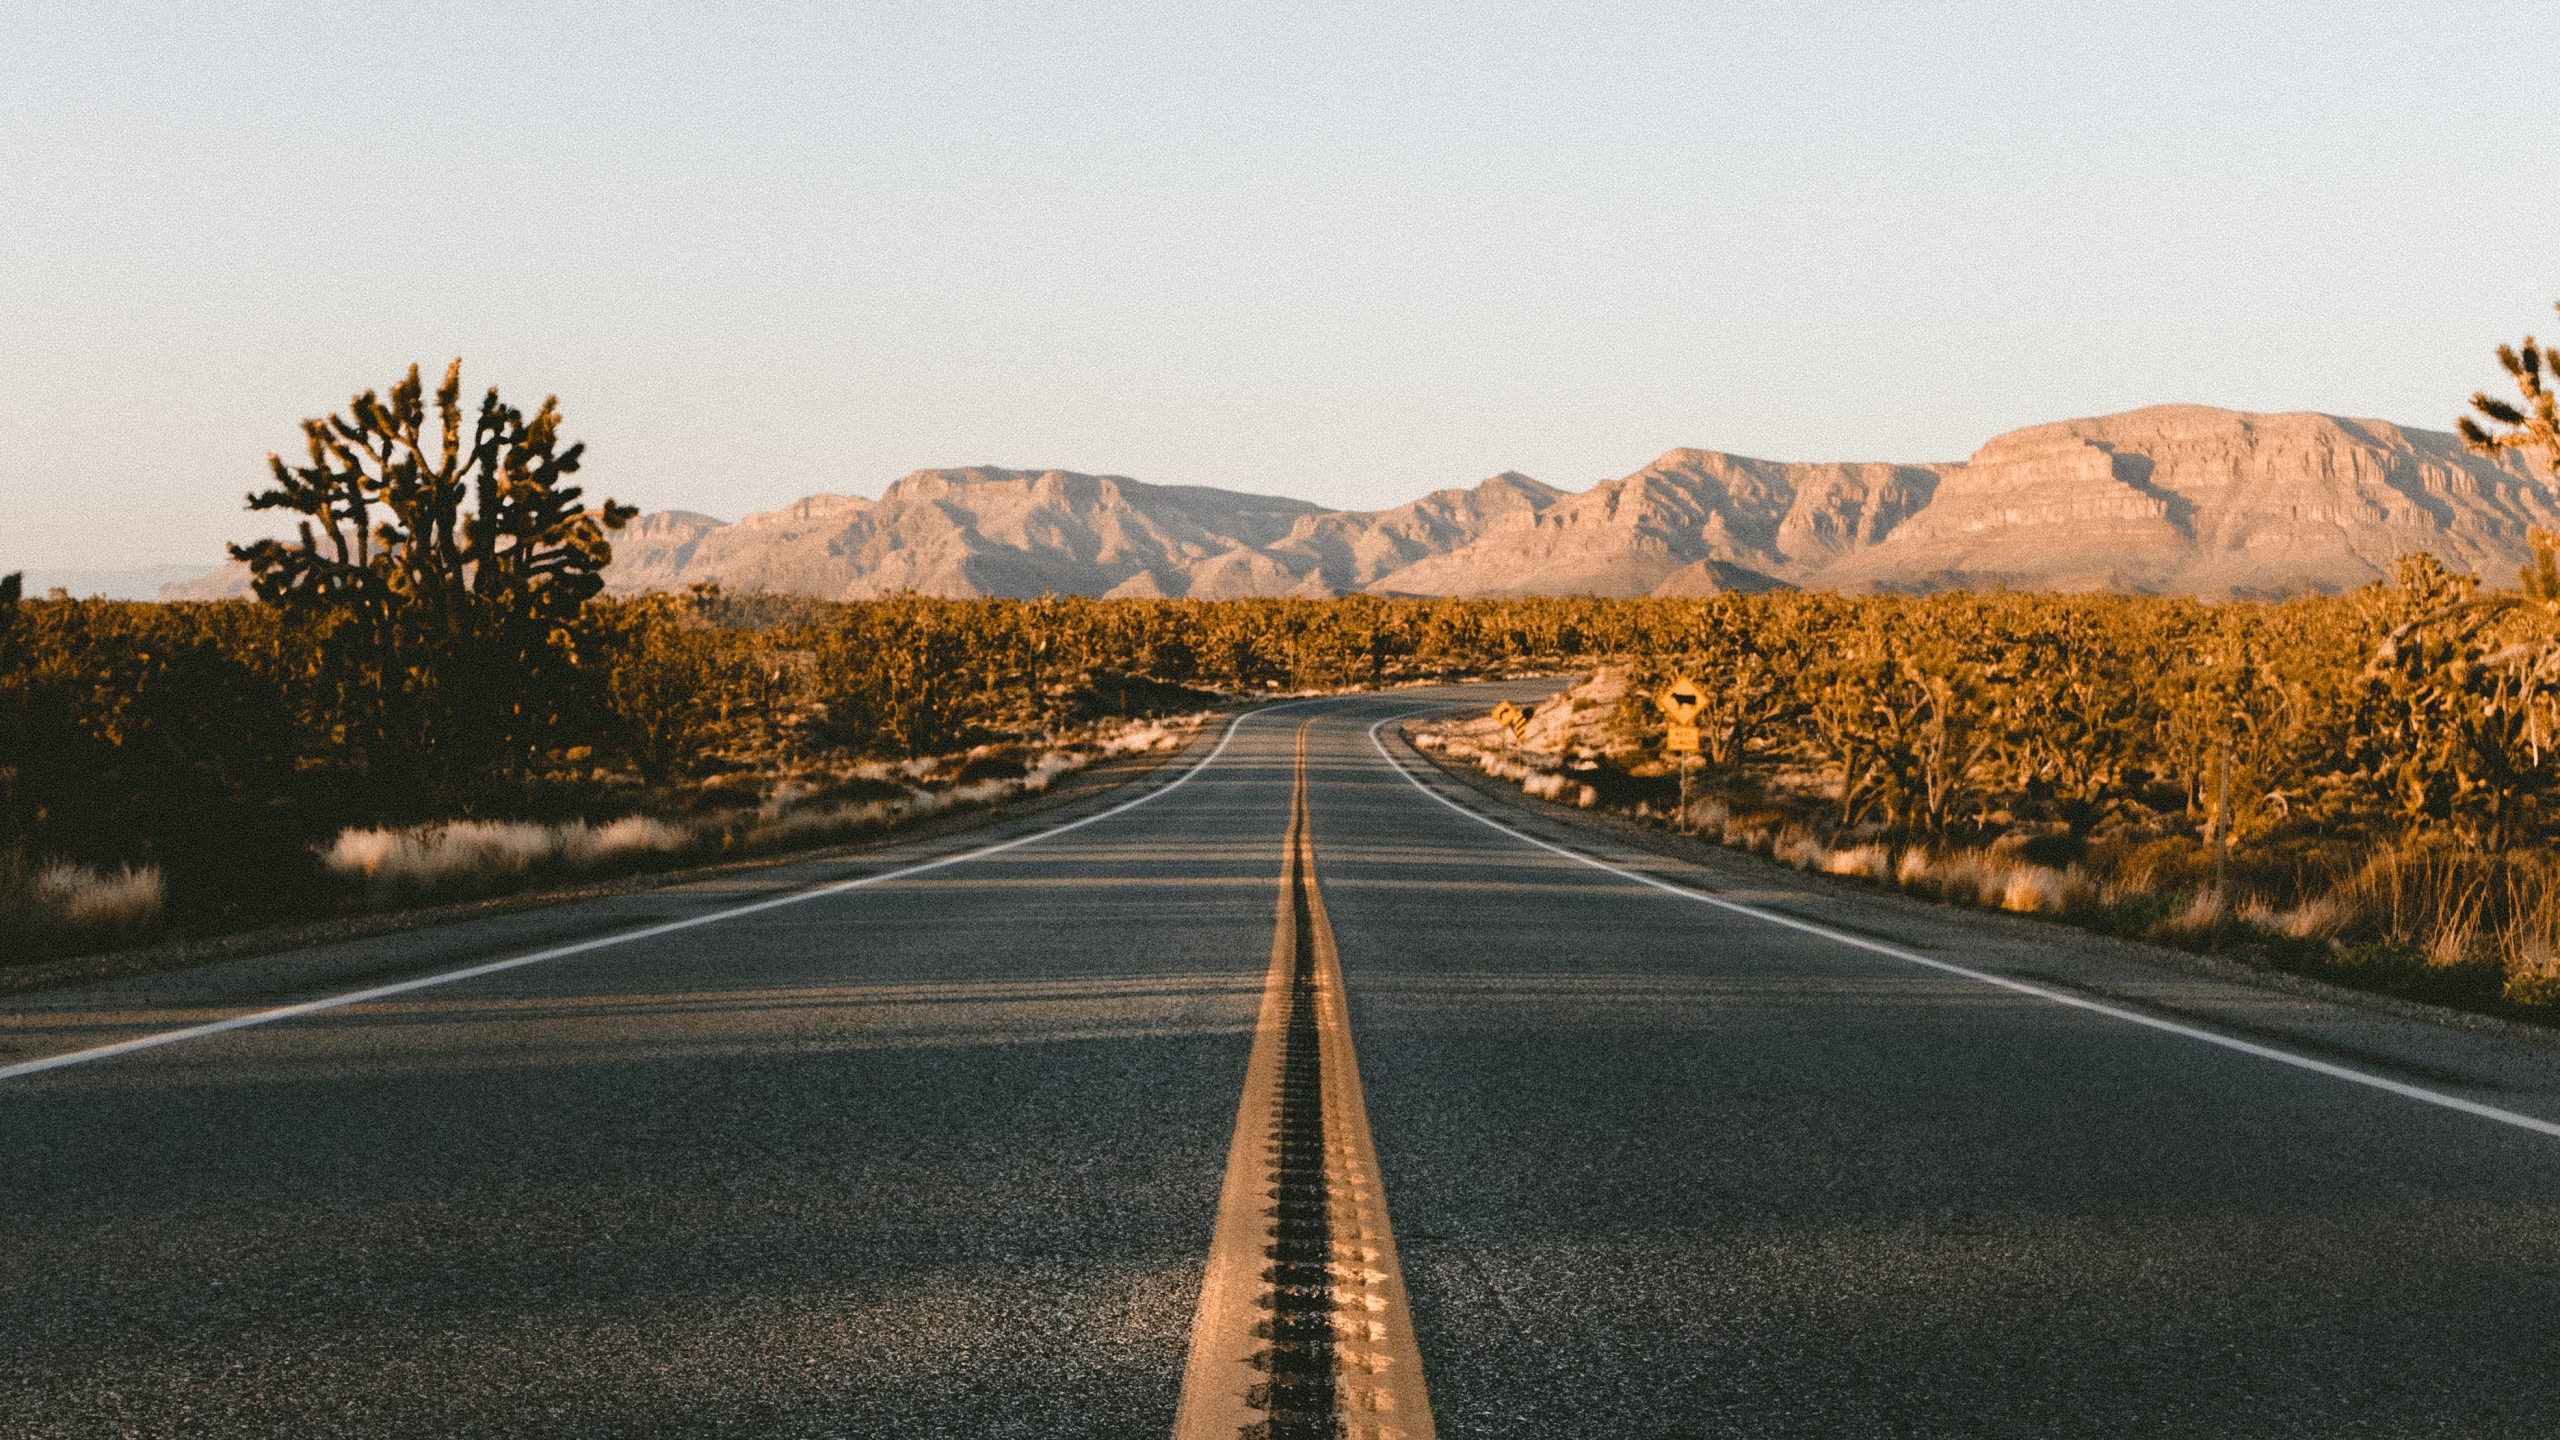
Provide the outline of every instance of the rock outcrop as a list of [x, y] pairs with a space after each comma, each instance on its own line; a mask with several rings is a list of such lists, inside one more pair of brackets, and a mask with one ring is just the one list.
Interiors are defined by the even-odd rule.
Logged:
[[1691, 448], [1669, 452], [1644, 469], [1544, 507], [1499, 518], [1474, 542], [1418, 562], [1372, 587], [1405, 593], [1452, 596], [1709, 594], [1722, 590], [1762, 591], [1816, 572], [1831, 561], [1874, 545], [1927, 503], [1948, 466], [1780, 463]]
[[2510, 453], [2491, 459], [2467, 453], [2455, 435], [2315, 413], [2249, 414], [2198, 406], [2160, 406], [2112, 416], [2033, 427], [1998, 436], [1946, 475], [1933, 500], [1879, 543], [1827, 565], [1807, 581], [1827, 588], [1891, 590], [2009, 587], [2262, 598], [2352, 588], [2382, 575], [2400, 553], [2429, 550], [2454, 567], [2510, 584], [2531, 525], [2560, 529], [2560, 494], [2549, 475]]

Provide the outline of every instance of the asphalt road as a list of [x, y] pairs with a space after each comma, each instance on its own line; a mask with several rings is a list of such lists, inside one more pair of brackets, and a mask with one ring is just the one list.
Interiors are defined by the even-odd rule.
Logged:
[[[364, 1003], [0, 1081], [0, 1435], [1143, 1436], [1169, 1432], [1271, 946], [1298, 724], [1311, 714], [1308, 816], [1438, 1432], [1447, 1436], [2552, 1436], [2560, 1418], [2560, 1138], [1922, 965], [1657, 890], [1508, 835], [1429, 795], [1370, 742], [1371, 722], [1432, 699], [1406, 691], [1248, 717], [1220, 758], [1145, 804], [964, 863]], [[2156, 967], [2129, 947], [1806, 881], [1737, 856], [1678, 863], [1491, 803], [1435, 775], [1432, 790], [1609, 863], [1931, 957], [2507, 1112], [2560, 1121], [2560, 1048]], [[477, 924], [9, 1002], [0, 1065], [732, 908], [967, 848], [950, 839]], [[1077, 817], [1056, 811], [975, 838], [1019, 838]]]

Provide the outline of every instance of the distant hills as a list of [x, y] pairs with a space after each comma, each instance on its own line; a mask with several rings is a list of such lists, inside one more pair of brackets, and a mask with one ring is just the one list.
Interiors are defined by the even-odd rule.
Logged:
[[618, 589], [671, 588], [709, 577], [738, 589], [764, 588], [836, 598], [858, 598], [906, 590], [949, 596], [1036, 596], [1046, 591], [1097, 596], [1215, 599], [1283, 595], [1323, 596], [1377, 588], [1418, 563], [1456, 553], [1509, 520], [1526, 520], [1556, 503], [1561, 493], [1520, 475], [1500, 475], [1471, 489], [1439, 491], [1385, 512], [1333, 512], [1310, 502], [1197, 487], [1156, 486], [1120, 477], [975, 468], [919, 471], [892, 484], [878, 501], [823, 494], [728, 525], [679, 511], [644, 517], [638, 535], [618, 535], [610, 582]]
[[[1994, 588], [2261, 597], [2345, 590], [2379, 577], [2397, 555], [2418, 549], [2508, 584], [2533, 524], [2560, 531], [2560, 485], [2520, 458], [2469, 455], [2453, 434], [2315, 413], [2255, 414], [2197, 406], [2163, 406], [2009, 431], [1959, 463], [1790, 463], [1678, 448], [1628, 476], [1569, 493], [1512, 472], [1377, 512], [1332, 511], [1305, 501], [1065, 472], [976, 468], [915, 471], [874, 499], [822, 494], [732, 523], [682, 511], [654, 512], [615, 537], [614, 590], [674, 589], [700, 580], [846, 600], [908, 590], [947, 596], [1085, 595], [1214, 598], [1335, 594], [1692, 596], [1793, 586], [1859, 592]], [[245, 588], [232, 567], [161, 594], [192, 599]]]
[[[127, 568], [105, 569], [26, 569], [21, 577], [24, 594], [38, 598], [57, 588], [76, 598], [102, 598], [116, 600], [151, 600], [169, 584], [186, 581], [201, 574], [202, 565], [165, 564]], [[0, 563], [0, 574], [12, 568]]]

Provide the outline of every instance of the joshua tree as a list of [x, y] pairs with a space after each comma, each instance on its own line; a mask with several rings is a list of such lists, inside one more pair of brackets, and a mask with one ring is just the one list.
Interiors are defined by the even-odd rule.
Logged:
[[450, 366], [435, 395], [441, 435], [427, 437], [420, 371], [413, 365], [385, 404], [372, 390], [352, 398], [347, 416], [303, 422], [311, 464], [295, 468], [270, 455], [275, 488], [248, 497], [251, 510], [290, 509], [304, 514], [298, 546], [272, 540], [229, 549], [252, 567], [258, 595], [272, 603], [317, 602], [389, 614], [422, 611], [449, 634], [461, 634], [472, 605], [576, 604], [598, 592], [612, 551], [602, 532], [624, 525], [637, 511], [608, 500], [598, 513], [581, 504], [581, 489], [560, 483], [579, 468], [584, 445], [558, 449], [558, 397], [551, 397], [529, 421], [491, 389], [483, 399], [468, 446], [461, 442], [460, 359]]
[[370, 390], [351, 399], [347, 414], [303, 422], [310, 464], [296, 467], [269, 456], [275, 487], [248, 496], [249, 509], [300, 512], [298, 544], [270, 539], [229, 549], [250, 567], [260, 599], [307, 615], [326, 635], [333, 680], [369, 719], [345, 739], [364, 748], [369, 769], [398, 788], [403, 774], [416, 788], [402, 799], [434, 809], [469, 809], [487, 781], [520, 774], [578, 702], [580, 611], [601, 588], [612, 548], [604, 536], [637, 512], [610, 500], [591, 511], [565, 479], [578, 469], [584, 446], [559, 446], [556, 396], [529, 419], [489, 390], [465, 439], [457, 358], [434, 394], [437, 429], [429, 432], [423, 388], [415, 365], [385, 400]]
[[[2475, 412], [2503, 429], [2493, 431], [2468, 414], [2456, 422], [2467, 447], [2482, 454], [2528, 449], [2540, 451], [2546, 462], [2560, 469], [2560, 400], [2552, 386], [2560, 383], [2560, 350], [2541, 347], [2529, 334], [2518, 348], [2500, 344], [2495, 355], [2515, 382], [2522, 406], [2477, 391], [2470, 402]], [[2521, 580], [2528, 598], [2547, 603], [2560, 601], [2560, 564], [2555, 564], [2554, 549], [2560, 540], [2534, 526], [2527, 536], [2533, 559], [2522, 568]]]
[[[2560, 612], [2560, 564], [2555, 564], [2555, 537], [2536, 526], [2526, 535], [2531, 558], [2521, 568], [2522, 592], [2478, 593], [2470, 577], [2450, 575], [2431, 555], [2405, 555], [2394, 565], [2395, 601], [2405, 613], [2384, 637], [2366, 666], [2361, 731], [2376, 749], [2367, 771], [2387, 785], [2391, 797], [2411, 824], [2447, 819], [2499, 847], [2528, 832], [2560, 783], [2545, 765], [2560, 717], [2560, 638], [2552, 627]], [[2467, 414], [2456, 423], [2467, 447], [2482, 454], [2531, 449], [2560, 467], [2560, 412], [2550, 382], [2560, 380], [2560, 356], [2527, 336], [2519, 348], [2500, 344], [2495, 355], [2517, 385], [2521, 407], [2477, 391], [2471, 408], [2500, 429], [2494, 431]]]
[[2526, 448], [2539, 449], [2554, 466], [2560, 466], [2560, 402], [2544, 375], [2550, 371], [2553, 382], [2560, 382], [2560, 350], [2546, 350], [2528, 335], [2520, 347], [2500, 345], [2496, 352], [2499, 362], [2515, 381], [2524, 406], [2519, 407], [2479, 391], [2471, 399], [2473, 409], [2505, 430], [2494, 433], [2467, 415], [2457, 421], [2459, 431], [2470, 448], [2483, 453]]

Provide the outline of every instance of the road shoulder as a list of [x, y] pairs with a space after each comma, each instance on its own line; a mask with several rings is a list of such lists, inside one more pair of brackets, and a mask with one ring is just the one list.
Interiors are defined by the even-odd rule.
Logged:
[[1944, 906], [1850, 880], [1812, 874], [1621, 817], [1540, 801], [1492, 777], [1443, 762], [1405, 742], [1398, 726], [1387, 726], [1379, 735], [1408, 772], [1461, 806], [1566, 849], [1688, 889], [2047, 989], [2276, 1046], [2547, 1117], [2560, 1118], [2560, 1031], [2356, 991], [2227, 960], [2109, 937], [2025, 917]]
[[1227, 724], [1206, 725], [1178, 750], [1107, 761], [1065, 778], [1047, 792], [972, 811], [943, 813], [862, 842], [461, 904], [275, 927], [191, 946], [174, 945], [50, 964], [43, 983], [23, 983], [0, 998], [0, 1066], [484, 961], [632, 930], [1002, 843], [1127, 802], [1176, 780], [1216, 746]]

